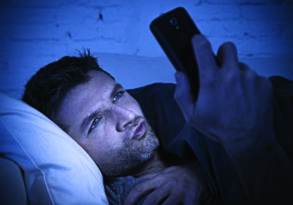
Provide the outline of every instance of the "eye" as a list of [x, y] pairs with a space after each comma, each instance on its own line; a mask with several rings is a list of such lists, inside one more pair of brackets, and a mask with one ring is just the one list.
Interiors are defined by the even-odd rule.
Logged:
[[124, 95], [125, 91], [123, 90], [119, 90], [121, 91], [118, 91], [115, 95], [112, 100], [113, 103], [115, 103]]
[[102, 118], [102, 116], [96, 116], [93, 120], [90, 126], [88, 133], [90, 134], [93, 130], [94, 129], [95, 129], [101, 120]]

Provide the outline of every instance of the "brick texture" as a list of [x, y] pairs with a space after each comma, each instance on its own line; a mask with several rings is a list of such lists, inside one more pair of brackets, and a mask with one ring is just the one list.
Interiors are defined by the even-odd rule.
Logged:
[[[77, 54], [76, 50], [89, 48], [95, 53], [115, 54], [148, 58], [166, 58], [149, 30], [149, 24], [153, 18], [166, 11], [177, 6], [184, 6], [189, 12], [202, 32], [210, 39], [215, 50], [225, 41], [232, 41], [236, 43], [239, 50], [240, 58], [254, 60], [258, 58], [274, 59], [290, 59], [293, 52], [293, 0], [287, 0], [174, 0], [168, 1], [158, 0], [154, 1], [132, 0], [49, 0], [45, 1], [33, 0], [11, 0], [1, 4], [1, 21], [0, 38], [3, 45], [0, 49], [0, 85], [2, 90], [15, 85], [7, 83], [7, 75], [13, 73], [20, 73], [25, 76], [30, 76], [38, 67], [62, 56]], [[21, 78], [17, 82], [19, 87], [23, 86], [25, 80]]]

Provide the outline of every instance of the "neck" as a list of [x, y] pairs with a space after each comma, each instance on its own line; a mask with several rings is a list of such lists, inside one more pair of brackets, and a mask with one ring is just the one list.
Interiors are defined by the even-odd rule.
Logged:
[[160, 171], [166, 167], [165, 163], [162, 160], [158, 153], [159, 152], [155, 152], [151, 159], [147, 161], [144, 165], [133, 174], [134, 177], [140, 177], [149, 174], [156, 173]]

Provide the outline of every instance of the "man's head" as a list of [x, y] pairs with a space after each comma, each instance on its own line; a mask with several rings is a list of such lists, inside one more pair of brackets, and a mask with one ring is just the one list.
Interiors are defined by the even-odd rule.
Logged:
[[105, 175], [110, 176], [117, 176], [127, 174], [140, 166], [151, 157], [158, 145], [158, 141], [145, 119], [140, 107], [136, 100], [127, 93], [120, 84], [118, 84], [112, 76], [100, 68], [95, 59], [88, 53], [79, 57], [65, 57], [42, 68], [33, 76], [26, 86], [25, 92], [23, 96], [23, 100], [43, 113], [55, 122], [62, 128], [89, 153]]

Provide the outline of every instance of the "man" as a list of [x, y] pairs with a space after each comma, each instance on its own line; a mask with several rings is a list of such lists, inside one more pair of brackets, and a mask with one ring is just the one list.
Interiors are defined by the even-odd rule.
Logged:
[[[215, 199], [209, 203], [242, 204], [250, 204], [278, 198], [285, 199], [288, 195], [288, 187], [293, 184], [291, 175], [292, 165], [288, 155], [276, 140], [273, 128], [272, 107], [272, 86], [269, 80], [259, 76], [238, 62], [236, 48], [232, 43], [226, 43], [221, 46], [217, 55], [218, 61], [215, 60], [209, 43], [203, 36], [195, 36], [192, 42], [199, 69], [200, 87], [196, 105], [191, 99], [189, 84], [185, 75], [181, 73], [176, 74], [177, 86], [175, 92], [175, 98], [182, 112], [182, 115], [170, 97], [174, 92], [173, 85], [155, 85], [130, 91], [142, 105], [144, 113], [135, 99], [118, 84], [111, 75], [100, 69], [94, 58], [87, 55], [80, 58], [74, 57], [67, 57], [43, 67], [28, 83], [23, 97], [24, 101], [41, 111], [55, 122], [83, 147], [95, 161], [106, 178], [108, 194], [111, 204], [134, 204], [138, 203], [149, 204], [196, 204], [208, 193], [208, 199]], [[179, 158], [168, 160], [158, 149], [159, 143], [158, 137], [165, 152], [172, 153]], [[266, 195], [277, 190], [276, 197]], [[155, 132], [150, 127], [144, 115], [145, 114]], [[271, 168], [268, 174], [263, 171]]]
[[[99, 67], [94, 58], [88, 54], [81, 57], [65, 57], [44, 67], [34, 75], [27, 85], [23, 100], [39, 110], [54, 121], [85, 149], [96, 163], [105, 177], [108, 185], [107, 189], [110, 202], [114, 204], [132, 204], [141, 199], [140, 195], [144, 194], [155, 188], [160, 188], [144, 199], [144, 204], [157, 204], [163, 202], [167, 204], [195, 204], [198, 199], [199, 188], [195, 172], [190, 172], [192, 165], [187, 164], [174, 166], [173, 162], [171, 167], [167, 161], [161, 159], [161, 155], [156, 152], [159, 142], [145, 118], [139, 105], [134, 98], [125, 91], [121, 85], [116, 82], [114, 78]], [[135, 184], [140, 186], [134, 190], [143, 190], [138, 193], [134, 191], [127, 200], [125, 198]], [[116, 178], [129, 175], [133, 176], [126, 178]]]

